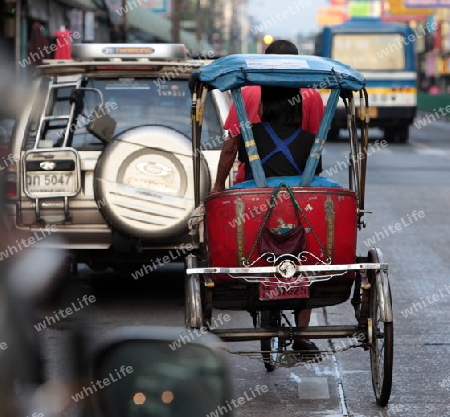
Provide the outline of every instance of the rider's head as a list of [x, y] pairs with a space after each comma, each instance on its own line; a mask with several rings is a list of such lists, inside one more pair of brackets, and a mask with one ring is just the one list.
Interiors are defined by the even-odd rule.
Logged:
[[262, 122], [275, 123], [275, 122], [290, 126], [300, 126], [302, 119], [302, 103], [300, 94], [298, 88], [286, 88], [262, 86], [261, 91], [260, 117]]
[[[294, 88], [262, 87], [261, 94], [260, 117], [263, 122], [277, 122], [291, 126], [297, 126], [301, 125], [302, 113], [302, 105], [301, 96], [298, 89]], [[276, 40], [269, 45], [265, 51], [265, 54], [281, 54], [298, 55], [298, 49], [293, 43], [287, 40]]]
[[285, 54], [298, 55], [298, 48], [291, 42], [287, 40], [277, 40], [273, 42], [265, 49], [265, 54]]

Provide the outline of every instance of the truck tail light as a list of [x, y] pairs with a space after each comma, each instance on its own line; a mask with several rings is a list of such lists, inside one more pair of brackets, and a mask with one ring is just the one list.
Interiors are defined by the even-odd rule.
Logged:
[[4, 164], [7, 159], [9, 148], [9, 144], [5, 143], [1, 143], [0, 146], [0, 163], [2, 163]]
[[16, 163], [13, 163], [7, 167], [4, 179], [5, 183], [6, 198], [11, 199], [18, 197], [18, 185], [17, 168]]

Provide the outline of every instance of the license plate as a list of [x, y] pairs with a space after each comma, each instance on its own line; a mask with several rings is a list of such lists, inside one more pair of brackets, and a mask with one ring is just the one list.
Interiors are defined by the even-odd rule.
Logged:
[[[378, 108], [376, 107], [369, 107], [368, 111], [370, 118], [377, 118], [378, 116]], [[360, 109], [361, 108], [357, 107], [357, 114], [358, 118], [360, 114]]]
[[74, 174], [73, 172], [55, 173], [45, 173], [37, 172], [32, 174], [28, 173], [26, 176], [26, 185], [28, 193], [37, 195], [40, 194], [44, 195], [45, 194], [70, 194], [75, 192], [75, 185]]
[[306, 285], [302, 286], [291, 287], [273, 286], [267, 286], [260, 282], [259, 287], [259, 298], [261, 301], [283, 299], [290, 299], [305, 298], [309, 298], [309, 286]]

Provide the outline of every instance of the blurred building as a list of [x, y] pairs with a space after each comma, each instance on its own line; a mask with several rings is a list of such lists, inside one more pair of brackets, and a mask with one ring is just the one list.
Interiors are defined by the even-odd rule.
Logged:
[[[69, 0], [65, 1], [41, 0], [3, 0], [0, 4], [0, 10], [1, 18], [4, 23], [1, 34], [12, 51], [15, 58], [18, 75], [26, 76], [34, 66], [38, 65], [44, 59], [54, 58], [55, 50], [51, 50], [49, 46], [56, 45], [57, 49], [68, 46], [67, 36], [71, 30], [70, 42], [104, 42], [109, 41], [109, 22], [107, 13], [99, 7], [98, 1], [92, 0]], [[64, 38], [67, 41], [61, 42]]]
[[434, 90], [435, 93], [450, 94], [450, 8], [440, 10], [429, 18], [429, 22], [435, 22], [437, 29], [429, 34], [425, 47], [421, 61], [422, 73], [424, 74], [425, 86], [426, 88]]
[[[0, 0], [0, 35], [17, 62], [17, 72], [19, 76], [25, 77], [31, 69], [45, 59], [53, 58], [57, 52], [49, 47], [56, 44], [58, 50], [67, 45], [66, 39], [75, 42], [172, 42], [172, 24], [169, 8], [160, 11], [151, 9], [149, 0]], [[182, 29], [180, 33], [180, 41], [186, 44], [193, 54], [212, 49], [211, 45], [195, 35]], [[168, 5], [170, 0], [160, 0], [161, 4]], [[221, 18], [217, 16], [215, 22], [222, 22]]]
[[205, 32], [208, 40], [213, 46], [218, 57], [219, 56], [234, 53], [248, 52], [249, 44], [249, 40], [250, 22], [248, 14], [248, 0], [204, 0], [203, 2], [205, 9], [204, 17], [206, 22], [205, 26], [206, 28]]
[[422, 2], [415, 0], [412, 4], [420, 7], [412, 8], [408, 7], [408, 0], [383, 0], [383, 12], [382, 16], [383, 20], [408, 23], [418, 34], [415, 44], [417, 56], [418, 78], [418, 84], [421, 91], [426, 92], [431, 89], [436, 92], [445, 93], [450, 93], [450, 6], [443, 7], [444, 2], [440, 1], [426, 0]]

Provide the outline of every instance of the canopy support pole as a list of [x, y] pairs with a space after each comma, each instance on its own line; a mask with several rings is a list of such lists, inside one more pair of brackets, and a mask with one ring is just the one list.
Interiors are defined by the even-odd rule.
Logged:
[[258, 188], [264, 188], [268, 187], [267, 181], [264, 172], [254, 139], [251, 127], [251, 123], [249, 122], [240, 87], [232, 90], [231, 91], [232, 96], [239, 120], [241, 121], [241, 134], [243, 138], [249, 161], [252, 171], [255, 183]]
[[304, 187], [310, 185], [315, 175], [316, 169], [320, 159], [327, 136], [336, 108], [340, 95], [340, 89], [332, 89], [326, 107], [323, 119], [314, 143], [311, 149], [301, 181], [300, 186]]

